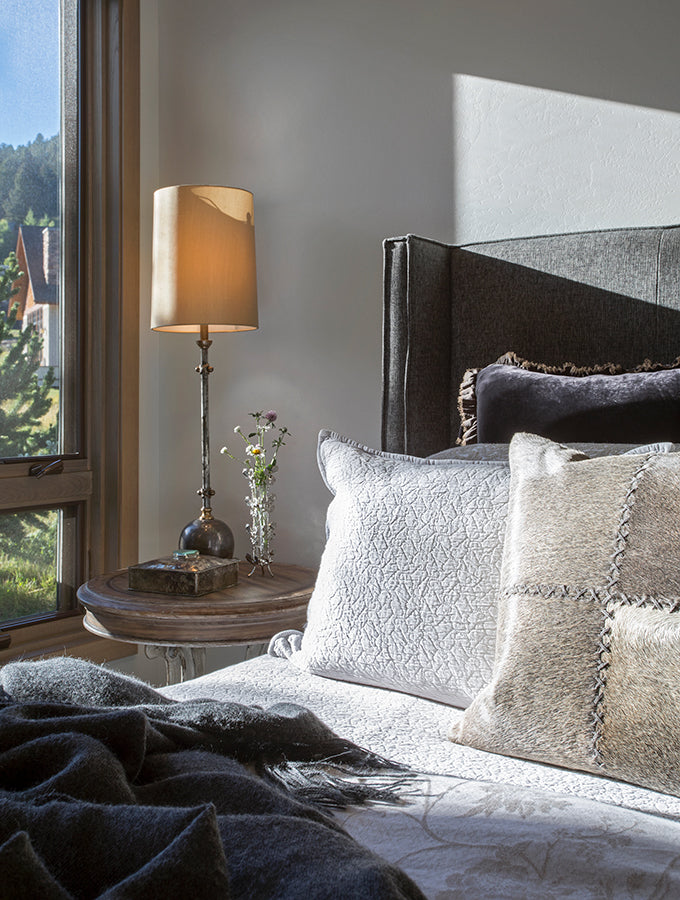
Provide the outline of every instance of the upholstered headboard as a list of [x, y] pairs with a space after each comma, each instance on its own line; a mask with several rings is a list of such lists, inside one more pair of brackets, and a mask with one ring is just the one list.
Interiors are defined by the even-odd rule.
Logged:
[[631, 368], [647, 358], [666, 363], [680, 355], [680, 225], [551, 235], [460, 246], [448, 245], [411, 235], [384, 241], [383, 450], [424, 456], [455, 444], [460, 425], [457, 407], [458, 387], [466, 368], [486, 366], [510, 349], [522, 357], [553, 365], [569, 361], [581, 366], [614, 361]]

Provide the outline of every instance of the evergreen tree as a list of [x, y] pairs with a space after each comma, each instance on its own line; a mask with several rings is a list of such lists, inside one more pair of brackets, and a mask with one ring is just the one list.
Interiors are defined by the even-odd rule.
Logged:
[[7, 218], [12, 225], [23, 222], [30, 208], [38, 220], [45, 216], [51, 219], [56, 219], [59, 213], [60, 142], [58, 134], [46, 140], [40, 133], [33, 142], [15, 148], [11, 145], [0, 143], [0, 218]]
[[0, 217], [0, 259], [6, 259], [10, 252], [15, 250], [17, 242], [17, 230], [11, 227], [7, 219]]
[[46, 190], [40, 171], [40, 167], [30, 153], [26, 153], [16, 172], [13, 185], [7, 198], [6, 211], [8, 218], [20, 222], [29, 210], [41, 209]]
[[11, 252], [0, 268], [0, 456], [9, 457], [39, 455], [56, 452], [56, 424], [46, 429], [41, 421], [51, 409], [52, 403], [50, 392], [54, 385], [54, 373], [50, 368], [40, 384], [37, 376], [43, 340], [32, 325], [18, 331], [17, 315], [18, 307], [11, 302], [17, 291], [13, 284], [21, 274], [15, 254]]
[[10, 145], [2, 144], [0, 147], [0, 213], [3, 218], [8, 218], [6, 210], [7, 200], [14, 185], [15, 177], [20, 164], [19, 153]]

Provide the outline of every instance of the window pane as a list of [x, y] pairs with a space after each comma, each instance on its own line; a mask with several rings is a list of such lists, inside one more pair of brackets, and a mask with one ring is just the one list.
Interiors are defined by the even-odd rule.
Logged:
[[59, 0], [2, 0], [0, 7], [0, 457], [16, 457], [73, 452], [75, 447], [64, 445], [59, 433], [65, 430], [60, 400], [65, 376], [61, 337], [64, 296], [76, 297], [75, 285], [65, 291], [61, 250], [69, 223], [64, 216], [63, 182], [64, 134], [62, 129], [64, 72], [62, 40], [65, 13]]
[[15, 620], [56, 611], [58, 607], [58, 545], [62, 528], [62, 510], [40, 510], [0, 514], [0, 621]]

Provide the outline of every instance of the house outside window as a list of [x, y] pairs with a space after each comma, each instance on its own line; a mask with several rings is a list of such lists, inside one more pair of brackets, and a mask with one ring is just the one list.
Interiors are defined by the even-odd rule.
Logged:
[[98, 660], [123, 655], [122, 645], [97, 640], [83, 629], [75, 591], [92, 574], [112, 570], [137, 560], [138, 182], [139, 0], [4, 0], [0, 7], [0, 31], [8, 37], [0, 68], [2, 83], [0, 120], [0, 660], [69, 651]]
[[40, 359], [37, 374], [40, 382], [46, 377], [48, 370], [52, 370], [57, 390], [60, 383], [61, 354], [60, 347], [59, 299], [58, 294], [61, 256], [60, 251], [60, 228], [54, 224], [41, 226], [23, 224], [18, 226], [18, 236], [16, 250], [17, 261], [21, 274], [13, 286], [16, 293], [10, 302], [17, 305], [17, 317], [23, 330], [33, 328], [40, 339]]

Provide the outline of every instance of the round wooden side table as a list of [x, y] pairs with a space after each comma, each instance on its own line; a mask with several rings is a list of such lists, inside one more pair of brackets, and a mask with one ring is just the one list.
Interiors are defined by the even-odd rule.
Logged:
[[78, 599], [85, 609], [84, 625], [87, 630], [99, 636], [128, 643], [144, 644], [147, 657], [162, 656], [165, 661], [168, 684], [205, 674], [205, 648], [228, 645], [265, 643], [278, 631], [303, 627], [316, 576], [316, 570], [278, 563], [272, 566], [273, 576], [255, 574], [248, 578], [249, 565], [240, 563], [238, 584], [222, 590], [200, 596], [174, 595], [129, 590], [127, 569], [93, 578], [77, 590]]

